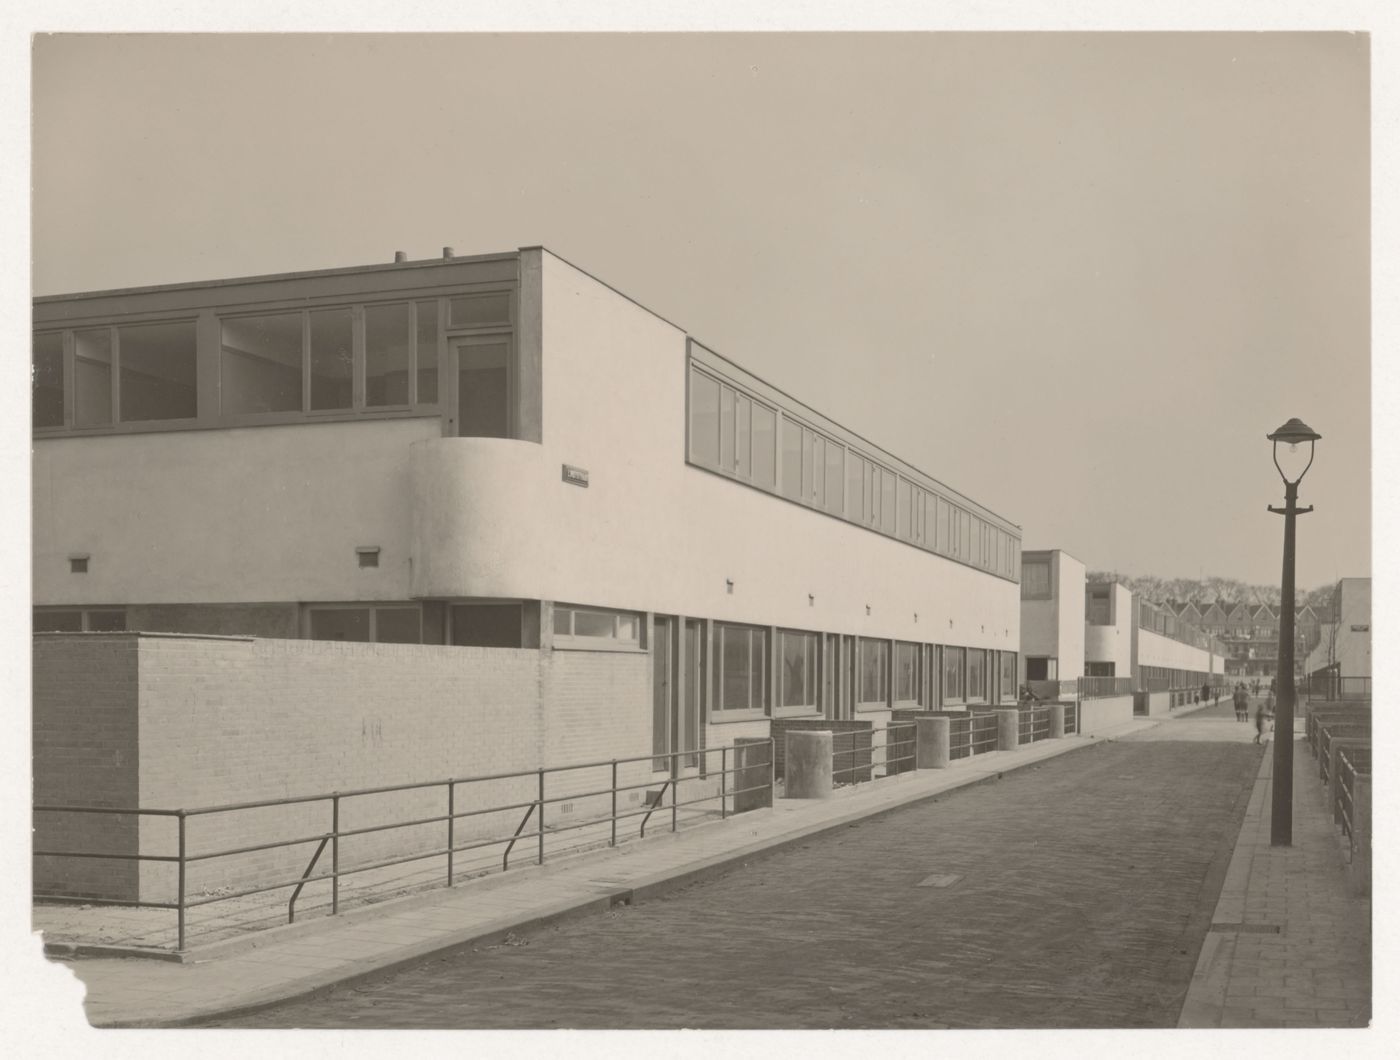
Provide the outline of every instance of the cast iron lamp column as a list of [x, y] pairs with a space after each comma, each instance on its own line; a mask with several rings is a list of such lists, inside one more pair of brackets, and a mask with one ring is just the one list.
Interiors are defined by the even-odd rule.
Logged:
[[[1269, 506], [1269, 511], [1285, 516], [1277, 681], [1278, 691], [1274, 732], [1274, 760], [1271, 814], [1271, 846], [1290, 846], [1292, 838], [1293, 738], [1295, 695], [1295, 615], [1295, 517], [1314, 509], [1297, 507], [1297, 486], [1312, 464], [1315, 441], [1322, 437], [1296, 417], [1266, 437], [1273, 443], [1274, 462], [1285, 485], [1285, 505], [1282, 509]], [[1305, 464], [1299, 447], [1305, 442], [1308, 446]], [[1279, 443], [1286, 445], [1283, 463], [1280, 463]]]

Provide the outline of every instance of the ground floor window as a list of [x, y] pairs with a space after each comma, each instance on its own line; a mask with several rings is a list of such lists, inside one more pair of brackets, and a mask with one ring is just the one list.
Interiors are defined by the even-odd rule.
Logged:
[[959, 703], [965, 701], [966, 693], [964, 679], [965, 649], [960, 647], [950, 647], [946, 646], [942, 649], [943, 657], [942, 669], [943, 679], [943, 695], [945, 703]]
[[967, 649], [967, 698], [969, 702], [986, 702], [988, 698], [988, 685], [987, 652], [981, 649]]
[[910, 642], [897, 642], [895, 646], [894, 678], [895, 692], [894, 697], [897, 702], [908, 703], [922, 702], [921, 661], [921, 646]]
[[1017, 675], [1017, 653], [1004, 651], [1000, 654], [1001, 678], [1001, 701], [1013, 701], [1018, 698], [1019, 690]]
[[641, 618], [637, 613], [555, 603], [553, 627], [556, 647], [580, 647], [614, 645], [628, 645], [640, 648]]
[[113, 632], [126, 630], [126, 612], [122, 608], [35, 608], [32, 614], [33, 632]]
[[1058, 680], [1058, 659], [1051, 657], [1026, 657], [1025, 662], [1025, 681]]
[[889, 641], [861, 638], [859, 642], [859, 701], [862, 705], [883, 706], [888, 705], [889, 677]]
[[720, 711], [751, 710], [766, 710], [768, 705], [767, 679], [768, 630], [763, 628], [716, 623], [715, 638], [718, 643], [716, 655], [718, 696], [716, 706]]
[[1111, 661], [1106, 662], [1086, 662], [1086, 676], [1093, 677], [1115, 677], [1115, 663]]
[[449, 610], [450, 625], [449, 642], [455, 646], [498, 647], [523, 648], [523, 609], [521, 603], [482, 603], [452, 604]]
[[815, 711], [817, 706], [818, 686], [817, 674], [818, 658], [818, 634], [801, 631], [781, 630], [778, 634], [779, 640], [780, 682], [779, 705], [786, 708], [808, 708]]
[[422, 609], [416, 604], [391, 604], [387, 605], [332, 605], [314, 606], [308, 609], [308, 624], [309, 638], [314, 640], [386, 643], [422, 643]]

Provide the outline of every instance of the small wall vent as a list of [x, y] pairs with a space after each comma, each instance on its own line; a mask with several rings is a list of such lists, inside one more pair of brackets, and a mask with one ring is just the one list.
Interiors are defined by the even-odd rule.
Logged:
[[71, 554], [68, 558], [70, 566], [70, 573], [80, 574], [88, 572], [88, 568], [90, 556], [87, 554]]
[[379, 567], [380, 548], [377, 546], [363, 546], [356, 548], [359, 566], [362, 568], [375, 568]]

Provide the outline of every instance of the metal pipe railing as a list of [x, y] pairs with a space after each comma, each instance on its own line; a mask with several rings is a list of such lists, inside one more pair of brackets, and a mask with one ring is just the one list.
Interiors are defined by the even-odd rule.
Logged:
[[[307, 884], [330, 881], [332, 916], [340, 911], [340, 880], [353, 874], [445, 856], [447, 886], [456, 883], [456, 854], [505, 844], [502, 869], [507, 869], [510, 851], [519, 839], [536, 839], [538, 864], [546, 857], [546, 837], [583, 829], [608, 827], [610, 845], [616, 845], [618, 822], [642, 815], [639, 838], [644, 837], [646, 820], [670, 792], [671, 831], [679, 830], [681, 809], [720, 801], [720, 819], [728, 818], [730, 799], [767, 790], [770, 806], [773, 798], [774, 740], [762, 742], [630, 757], [511, 772], [207, 806], [190, 809], [95, 807], [65, 804], [33, 806], [36, 814], [91, 814], [140, 818], [174, 817], [177, 822], [177, 854], [115, 853], [94, 851], [34, 849], [34, 857], [116, 860], [176, 864], [177, 871], [175, 902], [80, 897], [82, 902], [177, 910], [177, 950], [186, 950], [188, 909], [289, 888], [288, 921], [294, 921], [296, 902]], [[194, 853], [188, 848], [188, 824], [191, 818], [271, 808], [307, 806], [330, 802], [330, 830]], [[197, 899], [188, 894], [188, 867], [195, 863], [318, 843], [318, 847], [300, 875]], [[436, 789], [445, 791], [447, 813], [413, 817], [342, 829], [341, 803], [347, 799]], [[446, 824], [447, 845], [346, 867], [341, 862], [341, 839]], [[618, 794], [653, 787], [655, 782], [618, 784], [620, 764], [666, 761], [671, 768], [654, 805], [618, 812]], [[458, 785], [525, 779], [535, 777], [535, 799], [459, 810]], [[524, 808], [527, 812], [513, 833], [458, 842], [456, 821]], [[608, 815], [570, 823], [546, 824], [545, 809], [549, 803], [609, 796]], [[568, 789], [552, 795], [547, 791], [546, 776], [604, 767], [610, 770], [607, 788]], [[331, 872], [315, 874], [315, 867], [328, 843], [331, 851]], [[681, 798], [681, 785], [706, 785], [698, 797]], [[678, 766], [681, 760], [698, 764], [701, 775], [681, 775]], [[764, 781], [756, 784], [739, 776], [762, 768]], [[720, 770], [709, 768], [708, 755], [720, 755]], [[35, 893], [35, 899], [67, 900], [67, 896]], [[524, 831], [533, 817], [535, 830]]]
[[[891, 722], [890, 725], [833, 733], [833, 784], [844, 783], [854, 784], [875, 779], [875, 769], [883, 764], [884, 776], [914, 768], [916, 723], [912, 722]], [[838, 768], [837, 761], [849, 756], [852, 760], [849, 764]], [[876, 736], [884, 735], [884, 742], [877, 742]], [[849, 747], [837, 747], [848, 742]], [[897, 732], [901, 739], [894, 738]]]

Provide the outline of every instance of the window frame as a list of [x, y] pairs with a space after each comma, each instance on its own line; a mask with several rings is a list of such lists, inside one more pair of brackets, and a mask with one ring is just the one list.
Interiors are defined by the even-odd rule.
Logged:
[[[369, 602], [336, 602], [305, 604], [302, 610], [302, 639], [326, 643], [418, 644], [424, 644], [424, 617], [422, 603], [418, 601], [376, 601]], [[313, 613], [367, 610], [369, 614], [369, 640], [322, 640], [313, 636]], [[381, 610], [414, 610], [418, 618], [418, 641], [379, 641], [376, 636], [378, 623], [377, 613]]]
[[[779, 627], [776, 631], [776, 668], [777, 691], [772, 717], [795, 717], [821, 714], [820, 694], [822, 679], [820, 651], [821, 634], [814, 631]], [[787, 676], [785, 642], [789, 637], [802, 639], [808, 649], [804, 651], [804, 680], [808, 682], [806, 693], [808, 702], [801, 704], [787, 704]]]
[[[713, 645], [710, 652], [714, 693], [710, 703], [710, 722], [760, 719], [767, 717], [772, 694], [771, 660], [773, 640], [770, 627], [723, 621], [713, 621]], [[745, 683], [748, 694], [747, 706], [727, 708], [724, 702], [725, 690], [725, 633], [731, 630], [745, 632], [747, 641], [746, 651], [748, 666]], [[753, 661], [757, 658], [763, 661], [760, 702], [755, 705], [753, 696], [754, 684]], [[755, 640], [760, 647], [755, 650]]]
[[[31, 633], [49, 633], [92, 632], [105, 633], [136, 632], [128, 628], [129, 612], [125, 606], [96, 606], [92, 607], [78, 606], [47, 605], [31, 607]], [[71, 614], [76, 612], [79, 616], [80, 630], [39, 630], [34, 626], [39, 615], [56, 613]], [[118, 614], [122, 615], [122, 629], [118, 630], [109, 629], [95, 630], [90, 627], [93, 614]]]
[[[941, 701], [946, 704], [967, 704], [966, 647], [954, 645], [945, 645], [941, 647], [940, 660], [940, 677]], [[956, 668], [950, 673], [957, 681], [957, 690], [950, 690], [949, 685], [950, 672], [948, 664], [953, 659], [957, 660]]]
[[[855, 710], [868, 712], [891, 709], [891, 690], [892, 640], [885, 638], [858, 636], [856, 647]], [[877, 670], [880, 699], [866, 699], [866, 646], [880, 649], [878, 653], [882, 657]]]
[[[555, 649], [581, 651], [602, 651], [644, 653], [648, 650], [642, 632], [646, 617], [643, 613], [625, 610], [555, 601], [552, 608], [551, 628], [551, 642]], [[575, 633], [577, 615], [581, 612], [596, 616], [605, 615], [612, 618], [612, 636], [600, 636]], [[632, 618], [634, 622], [635, 637], [631, 639], [619, 636], [623, 618]], [[569, 615], [569, 633], [558, 632], [560, 615]]]

